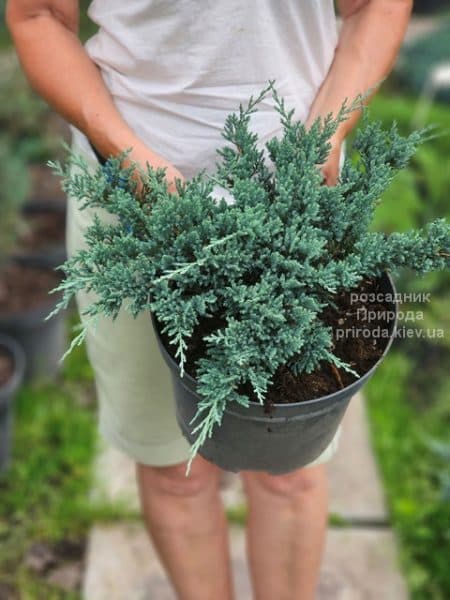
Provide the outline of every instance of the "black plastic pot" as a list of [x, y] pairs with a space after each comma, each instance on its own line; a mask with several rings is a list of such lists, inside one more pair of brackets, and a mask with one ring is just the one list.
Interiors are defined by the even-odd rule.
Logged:
[[0, 333], [0, 346], [1, 350], [11, 357], [14, 369], [12, 375], [9, 379], [0, 389], [0, 473], [3, 473], [9, 467], [13, 417], [13, 404], [15, 395], [22, 382], [25, 369], [25, 355], [20, 345], [13, 339]]
[[448, 9], [448, 0], [416, 0], [414, 3], [413, 12], [417, 14], [432, 14], [438, 11], [443, 11]]
[[19, 262], [24, 262], [29, 266], [46, 269], [55, 270], [61, 267], [67, 258], [65, 243], [61, 244], [57, 243], [58, 244], [49, 244], [45, 246], [46, 247], [32, 252], [30, 251], [14, 254], [13, 258]]
[[[251, 402], [247, 408], [235, 403], [229, 405], [224, 414], [221, 425], [215, 428], [211, 438], [207, 439], [199, 450], [199, 454], [211, 462], [228, 471], [255, 470], [279, 474], [286, 473], [301, 467], [315, 460], [331, 442], [336, 432], [351, 399], [373, 374], [387, 353], [394, 339], [397, 319], [397, 305], [393, 302], [392, 309], [395, 313], [395, 318], [390, 323], [390, 336], [384, 352], [375, 365], [359, 379], [347, 387], [332, 394], [312, 400], [289, 404], [276, 404], [271, 414], [264, 413], [264, 407], [257, 403]], [[200, 397], [196, 391], [196, 381], [186, 373], [181, 379], [178, 365], [166, 349], [160, 336], [154, 316], [152, 320], [161, 352], [171, 372], [175, 398], [178, 423], [186, 439], [192, 444], [196, 439], [190, 432], [192, 427], [189, 423], [195, 415]], [[380, 289], [382, 293], [390, 293], [394, 299], [395, 289], [392, 279], [387, 273], [380, 278]]]
[[66, 345], [66, 337], [65, 314], [61, 312], [46, 322], [45, 317], [53, 310], [55, 303], [50, 301], [36, 308], [0, 317], [0, 330], [15, 338], [23, 348], [26, 358], [25, 380], [30, 381], [53, 378], [59, 370], [61, 357], [64, 353]]

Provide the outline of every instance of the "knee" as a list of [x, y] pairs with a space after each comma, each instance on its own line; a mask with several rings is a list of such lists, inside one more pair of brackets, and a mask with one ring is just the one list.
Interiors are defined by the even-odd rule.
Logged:
[[192, 464], [190, 473], [186, 477], [186, 463], [182, 463], [174, 465], [162, 467], [153, 467], [137, 463], [137, 472], [140, 485], [145, 487], [147, 491], [154, 494], [184, 497], [195, 496], [204, 492], [213, 487], [218, 487], [219, 483], [219, 475], [218, 468], [199, 457], [195, 458]]
[[309, 495], [326, 486], [326, 471], [323, 465], [315, 467], [302, 468], [286, 474], [280, 475], [272, 475], [268, 473], [258, 472], [250, 472], [244, 475], [244, 480], [247, 488], [250, 494], [254, 487], [266, 492], [283, 497], [292, 497], [305, 494]]

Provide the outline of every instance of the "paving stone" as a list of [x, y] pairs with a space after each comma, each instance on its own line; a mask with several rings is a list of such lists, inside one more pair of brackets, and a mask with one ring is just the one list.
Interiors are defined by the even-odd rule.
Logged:
[[[144, 529], [140, 524], [127, 523], [113, 526], [97, 526], [92, 530], [88, 553], [87, 568], [83, 588], [83, 599], [88, 600], [177, 600]], [[403, 581], [397, 570], [395, 541], [390, 530], [351, 528], [329, 530], [324, 562], [322, 569], [318, 600], [407, 600], [407, 594]], [[234, 526], [231, 530], [231, 541], [233, 568], [237, 600], [251, 600], [251, 590], [245, 556], [245, 544], [244, 531]]]
[[120, 503], [127, 507], [127, 511], [139, 513], [139, 504], [134, 463], [130, 458], [120, 451], [106, 443], [103, 438], [99, 438], [98, 442], [99, 446], [95, 465], [94, 486], [90, 495], [94, 501], [102, 501], [108, 503]]
[[321, 573], [321, 579], [319, 591], [319, 600], [408, 600], [408, 593], [403, 578], [398, 570], [396, 541], [390, 529], [363, 528], [329, 529], [325, 556]]
[[351, 401], [343, 421], [338, 451], [328, 464], [328, 469], [330, 489], [330, 511], [343, 517], [352, 520], [366, 522], [385, 522], [387, 518], [386, 508], [379, 474], [370, 443], [367, 419], [363, 396], [358, 393]]
[[246, 501], [245, 495], [243, 489], [243, 485], [242, 480], [238, 474], [229, 472], [225, 472], [222, 474], [221, 489], [221, 495], [225, 508], [230, 509], [242, 506]]
[[82, 597], [86, 600], [145, 600], [144, 592], [148, 589], [152, 594], [152, 600], [171, 600], [175, 598], [144, 528], [139, 524], [129, 522], [112, 526], [96, 526], [91, 530], [86, 562], [87, 566], [83, 584]]
[[52, 570], [45, 579], [50, 585], [58, 587], [66, 592], [74, 591], [78, 589], [82, 580], [83, 566], [82, 561], [77, 560], [62, 565]]

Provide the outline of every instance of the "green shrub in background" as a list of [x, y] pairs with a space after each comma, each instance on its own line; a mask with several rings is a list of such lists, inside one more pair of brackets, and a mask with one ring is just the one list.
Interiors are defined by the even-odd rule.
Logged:
[[[450, 597], [450, 573], [448, 569], [448, 557], [450, 553], [450, 531], [449, 464], [444, 451], [449, 444], [450, 417], [449, 378], [450, 350], [450, 278], [446, 272], [428, 274], [419, 280], [408, 277], [397, 278], [396, 285], [400, 292], [431, 292], [430, 303], [402, 306], [403, 310], [423, 311], [425, 319], [408, 324], [417, 329], [442, 328], [445, 338], [423, 338], [397, 339], [390, 353], [366, 389], [373, 441], [380, 464], [393, 524], [399, 537], [402, 561], [413, 600], [443, 600]], [[385, 195], [376, 212], [374, 227], [385, 231], [404, 230], [416, 227], [438, 215], [450, 215], [450, 169], [446, 168], [442, 158], [450, 156], [450, 135], [445, 133], [420, 147], [407, 168], [399, 174]], [[416, 107], [416, 98], [378, 94], [370, 105], [372, 114], [386, 123], [396, 120], [405, 135], [412, 130], [411, 119]], [[450, 109], [436, 104], [430, 111], [429, 122], [437, 124], [442, 132], [450, 131]]]
[[60, 132], [51, 130], [56, 118], [46, 103], [32, 90], [20, 68], [16, 55], [7, 53], [0, 58], [0, 129], [3, 135], [8, 137], [15, 153], [20, 155], [28, 162], [36, 162], [43, 163], [48, 159], [55, 156], [61, 146]]
[[[84, 41], [94, 34], [97, 29], [96, 25], [87, 17], [87, 10], [92, 0], [80, 0], [79, 4], [80, 10], [79, 35], [81, 40]], [[6, 0], [0, 0], [0, 50], [2, 49], [9, 50], [12, 46], [12, 41], [6, 26], [4, 16], [6, 4]]]
[[[401, 52], [396, 70], [396, 75], [401, 85], [406, 89], [416, 94], [420, 94], [430, 75], [430, 73], [435, 66], [444, 62], [450, 65], [450, 19], [445, 21], [440, 29], [422, 37], [403, 47]], [[445, 101], [450, 101], [450, 88], [437, 90], [436, 98]]]
[[[422, 354], [410, 355], [396, 345], [380, 368], [374, 379], [370, 381], [366, 391], [374, 445], [378, 456], [393, 524], [399, 539], [401, 560], [413, 600], [445, 600], [450, 597], [450, 572], [448, 568], [448, 557], [450, 553], [450, 503], [445, 484], [448, 479], [448, 464], [434, 448], [443, 446], [442, 441], [447, 440], [450, 423], [450, 409], [448, 405], [448, 390], [450, 386], [450, 378], [445, 370], [450, 354], [436, 356], [428, 345], [424, 344]], [[427, 353], [433, 356], [434, 366], [424, 359]]]
[[6, 4], [6, 0], [0, 0], [0, 48], [1, 48], [9, 43], [9, 38], [4, 17]]
[[17, 233], [20, 216], [20, 209], [26, 197], [29, 187], [26, 166], [21, 156], [14, 153], [8, 137], [2, 135], [0, 138], [0, 191], [0, 271], [15, 241]]
[[[48, 160], [59, 156], [61, 152], [61, 137], [65, 135], [61, 125], [61, 120], [37, 94], [33, 91], [20, 67], [19, 63], [12, 46], [12, 41], [4, 21], [5, 0], [0, 0], [0, 127], [1, 134], [9, 137], [16, 152], [22, 155], [27, 162], [44, 164]], [[87, 16], [87, 9], [90, 2], [86, 0], [81, 0], [80, 5], [80, 37], [83, 41], [95, 33], [97, 28]]]

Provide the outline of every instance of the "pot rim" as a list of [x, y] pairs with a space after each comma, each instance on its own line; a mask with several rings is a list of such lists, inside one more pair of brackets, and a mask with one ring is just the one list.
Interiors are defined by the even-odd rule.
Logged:
[[0, 347], [6, 350], [6, 351], [11, 357], [13, 361], [13, 373], [9, 380], [4, 385], [0, 386], [0, 405], [2, 399], [12, 395], [19, 386], [24, 376], [26, 360], [24, 351], [22, 347], [15, 339], [10, 336], [0, 332]]
[[25, 215], [32, 215], [44, 213], [50, 213], [65, 214], [67, 211], [67, 200], [65, 195], [61, 194], [59, 197], [51, 198], [40, 198], [32, 195], [22, 206], [22, 213]]
[[[42, 325], [46, 323], [46, 318], [54, 308], [57, 302], [56, 297], [54, 301], [50, 298], [50, 301], [43, 302], [36, 306], [14, 312], [0, 314], [0, 328], [5, 324], [13, 322], [25, 321], [34, 322]], [[51, 318], [54, 320], [58, 315], [55, 315]]]
[[[294, 408], [300, 406], [314, 405], [316, 403], [321, 403], [343, 393], [347, 394], [354, 389], [359, 389], [361, 385], [361, 381], [369, 379], [385, 357], [391, 347], [397, 331], [398, 315], [398, 301], [394, 300], [393, 305], [395, 315], [393, 320], [392, 329], [387, 343], [381, 355], [371, 368], [349, 385], [332, 393], [312, 399], [291, 403], [274, 403], [273, 407], [290, 407]], [[163, 342], [157, 327], [156, 326], [156, 320], [153, 312], [151, 310], [151, 317], [154, 327], [155, 332], [159, 339], [161, 346], [172, 363], [176, 365], [179, 373], [179, 366], [167, 350]], [[381, 275], [373, 279], [381, 279], [386, 276], [390, 287], [390, 291], [395, 299], [396, 289], [391, 274], [387, 271], [383, 271]], [[197, 380], [188, 373], [186, 371], [181, 379], [185, 379], [195, 385], [197, 384]], [[256, 402], [249, 400], [249, 406], [262, 406], [260, 402]]]

